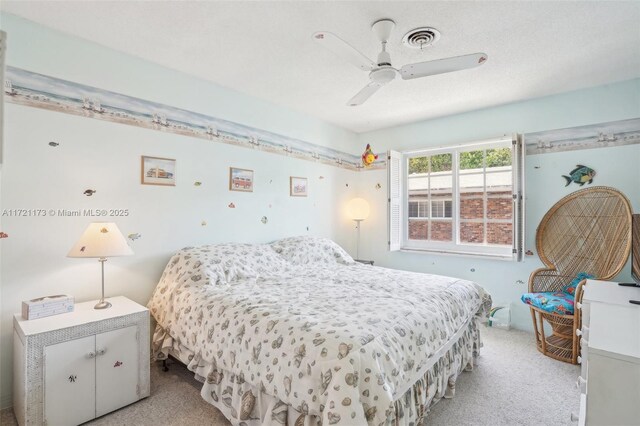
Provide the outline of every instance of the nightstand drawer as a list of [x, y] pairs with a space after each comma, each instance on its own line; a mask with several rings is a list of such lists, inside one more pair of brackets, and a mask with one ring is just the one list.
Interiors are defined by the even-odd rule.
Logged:
[[590, 309], [590, 330], [588, 340], [590, 347], [621, 354], [633, 357], [640, 358], [640, 315], [640, 306], [628, 304], [624, 305], [618, 305], [592, 302]]

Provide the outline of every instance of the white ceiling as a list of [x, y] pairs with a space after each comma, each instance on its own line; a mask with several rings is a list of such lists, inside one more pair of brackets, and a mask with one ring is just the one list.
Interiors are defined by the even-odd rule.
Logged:
[[[356, 132], [362, 132], [531, 98], [640, 77], [640, 2], [587, 1], [573, 2], [508, 1], [485, 2], [439, 1], [406, 2], [394, 1], [294, 1], [162, 2], [2, 1], [2, 10], [62, 31], [317, 117]], [[367, 74], [347, 63], [343, 63], [312, 40], [311, 33], [321, 30], [334, 32], [374, 60], [379, 46], [370, 30], [371, 23], [381, 18], [392, 18], [397, 24], [388, 46], [395, 68], [410, 63], [477, 52], [486, 52], [490, 60], [479, 68], [409, 81], [396, 80], [383, 88], [361, 107], [347, 107], [346, 101], [368, 82]], [[436, 45], [421, 52], [403, 47], [400, 41], [406, 31], [426, 24], [441, 31], [442, 37]]]

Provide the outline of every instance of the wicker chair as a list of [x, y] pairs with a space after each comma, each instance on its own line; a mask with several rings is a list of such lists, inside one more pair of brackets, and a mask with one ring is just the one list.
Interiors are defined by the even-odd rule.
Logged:
[[[535, 270], [530, 277], [528, 287], [530, 293], [561, 291], [564, 286], [572, 281], [578, 273], [585, 272], [601, 280], [609, 280], [620, 272], [628, 259], [631, 245], [631, 233], [632, 213], [629, 201], [622, 193], [615, 189], [606, 187], [594, 187], [576, 191], [557, 202], [544, 216], [537, 230], [536, 237], [536, 247], [540, 258], [546, 267]], [[574, 331], [581, 328], [581, 314], [577, 304], [582, 301], [584, 279], [576, 288], [574, 301], [576, 305], [573, 315], [563, 315], [551, 313], [530, 305], [537, 347], [543, 354], [558, 360], [576, 364], [579, 351], [579, 339]], [[544, 322], [548, 323], [552, 332], [550, 336], [545, 335]]]

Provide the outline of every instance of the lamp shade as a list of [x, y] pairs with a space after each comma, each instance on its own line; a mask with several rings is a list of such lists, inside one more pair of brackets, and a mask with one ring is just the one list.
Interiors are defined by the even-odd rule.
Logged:
[[352, 220], [359, 221], [365, 220], [369, 217], [370, 209], [369, 205], [367, 201], [361, 198], [353, 198], [347, 205], [347, 214]]
[[110, 257], [132, 255], [133, 253], [126, 240], [115, 223], [99, 222], [94, 222], [88, 226], [80, 238], [69, 252], [67, 257], [103, 258]]

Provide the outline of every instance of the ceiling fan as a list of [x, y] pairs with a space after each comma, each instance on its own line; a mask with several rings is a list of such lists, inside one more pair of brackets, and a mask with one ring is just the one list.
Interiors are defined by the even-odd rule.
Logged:
[[[370, 82], [347, 102], [348, 106], [357, 106], [363, 103], [383, 86], [395, 79], [398, 73], [403, 80], [407, 80], [472, 68], [482, 65], [489, 57], [484, 53], [477, 53], [460, 56], [405, 65], [398, 69], [392, 67], [390, 55], [385, 49], [395, 22], [389, 19], [382, 19], [373, 23], [372, 30], [381, 42], [381, 50], [375, 63], [352, 46], [331, 32], [320, 31], [313, 34], [313, 38], [319, 43], [342, 59], [369, 73]], [[428, 29], [435, 32], [439, 36], [436, 29]], [[420, 40], [421, 47], [425, 40]]]

